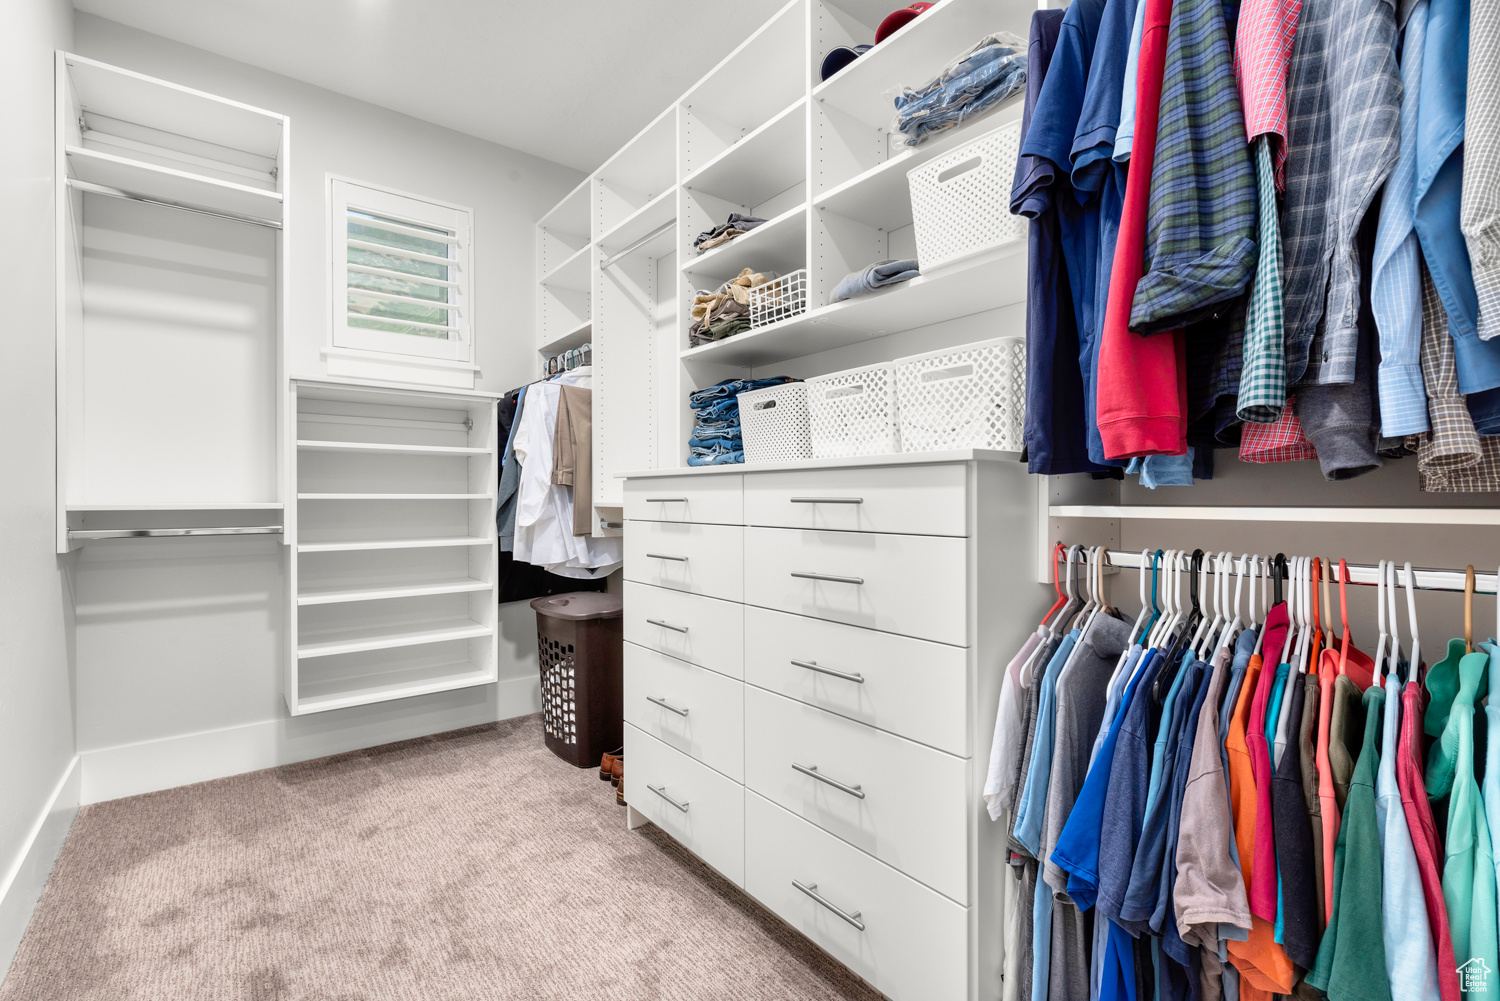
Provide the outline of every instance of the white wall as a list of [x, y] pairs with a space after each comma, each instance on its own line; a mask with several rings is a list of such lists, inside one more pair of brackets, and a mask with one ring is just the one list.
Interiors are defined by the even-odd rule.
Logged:
[[[500, 608], [500, 684], [290, 719], [281, 692], [285, 588], [282, 546], [269, 540], [232, 540], [139, 540], [86, 547], [79, 555], [76, 579], [77, 721], [85, 803], [531, 712], [538, 707], [534, 617], [525, 602]], [[481, 374], [476, 387], [499, 392], [528, 380], [535, 369], [533, 236], [535, 220], [580, 180], [579, 172], [80, 12], [74, 52], [291, 116], [290, 276], [286, 299], [289, 376], [325, 375], [320, 353], [326, 330], [325, 174], [339, 174], [470, 207], [474, 210], [477, 342]]]
[[289, 375], [311, 377], [325, 374], [320, 352], [326, 338], [326, 221], [325, 174], [332, 173], [466, 206], [474, 211], [474, 306], [480, 374], [474, 388], [502, 392], [530, 379], [535, 371], [534, 294], [534, 222], [585, 176], [575, 170], [81, 12], [76, 15], [76, 53], [291, 116], [290, 279], [286, 297]]
[[0, 578], [0, 836], [0, 972], [7, 968], [77, 805], [77, 782], [69, 782], [75, 751], [70, 660], [67, 579], [54, 550], [54, 372], [53, 49], [71, 44], [71, 10], [66, 0], [5, 0], [0, 6], [0, 118], [0, 213], [6, 238], [0, 242], [0, 273], [5, 275], [7, 323], [0, 349]]

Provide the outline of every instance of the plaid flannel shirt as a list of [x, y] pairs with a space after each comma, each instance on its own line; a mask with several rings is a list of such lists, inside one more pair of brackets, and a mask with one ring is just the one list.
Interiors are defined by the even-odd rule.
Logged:
[[1500, 0], [1471, 0], [1469, 59], [1461, 217], [1462, 229], [1467, 243], [1479, 305], [1478, 336], [1486, 340], [1500, 336]]
[[1407, 439], [1417, 449], [1420, 489], [1429, 492], [1500, 492], [1500, 438], [1478, 436], [1459, 388], [1454, 347], [1449, 332], [1448, 317], [1431, 276], [1424, 266], [1421, 270], [1423, 323], [1421, 352], [1423, 373], [1428, 395], [1430, 431]]
[[1400, 147], [1401, 83], [1395, 56], [1396, 12], [1392, 0], [1320, 0], [1304, 6], [1291, 68], [1286, 234], [1286, 347], [1288, 383], [1344, 384], [1354, 381], [1359, 337], [1360, 269], [1356, 238], [1366, 210], [1396, 163]]
[[1239, 457], [1243, 462], [1264, 463], [1315, 460], [1317, 456], [1315, 449], [1307, 438], [1295, 413], [1294, 400], [1285, 400], [1275, 423], [1247, 423], [1242, 427]]
[[1237, 86], [1245, 117], [1247, 139], [1253, 142], [1261, 135], [1271, 135], [1276, 188], [1284, 186], [1284, 170], [1287, 153], [1287, 76], [1302, 0], [1245, 0], [1241, 7], [1235, 38], [1234, 67]]
[[1243, 293], [1256, 266], [1256, 198], [1254, 177], [1244, 133], [1244, 120], [1234, 83], [1229, 35], [1222, 0], [1180, 0], [1173, 8], [1166, 53], [1155, 159], [1151, 179], [1142, 278], [1136, 289], [1129, 325], [1132, 330], [1150, 332], [1170, 330], [1223, 313], [1228, 303]]
[[1242, 366], [1238, 389], [1237, 414], [1241, 421], [1261, 424], [1275, 422], [1281, 415], [1287, 392], [1283, 317], [1282, 248], [1269, 136], [1261, 134], [1254, 143], [1258, 201], [1258, 233], [1260, 252], [1246, 316]]

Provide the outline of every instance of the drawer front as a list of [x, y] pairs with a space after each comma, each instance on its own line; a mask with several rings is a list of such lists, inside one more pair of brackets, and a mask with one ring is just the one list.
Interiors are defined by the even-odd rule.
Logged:
[[[965, 1001], [968, 997], [968, 911], [751, 792], [746, 792], [746, 891], [894, 1001]], [[830, 908], [838, 908], [863, 926], [857, 927]], [[798, 884], [823, 898], [828, 907], [799, 888]]]
[[968, 718], [968, 653], [966, 649], [745, 605], [745, 675], [748, 682], [796, 700], [960, 756], [969, 757]]
[[628, 643], [624, 646], [624, 719], [644, 732], [738, 781], [743, 782], [743, 682]]
[[957, 536], [967, 535], [967, 468], [961, 464], [883, 468], [748, 473], [744, 479], [745, 524], [791, 528]]
[[968, 903], [967, 761], [753, 687], [745, 688], [745, 786], [962, 904]]
[[743, 529], [737, 526], [706, 525], [664, 522], [632, 521], [626, 525], [624, 549], [625, 579], [738, 602], [743, 599]]
[[967, 644], [967, 539], [868, 533], [803, 531], [767, 528], [746, 528], [745, 533], [745, 599], [749, 604], [962, 646]]
[[624, 516], [631, 520], [708, 523], [737, 525], [743, 523], [743, 475], [737, 473], [701, 476], [631, 479], [624, 486]]
[[743, 677], [744, 605], [695, 594], [626, 581], [623, 588], [624, 608], [623, 632], [626, 640], [735, 678]]
[[627, 768], [625, 793], [629, 804], [688, 849], [737, 885], [744, 887], [744, 787], [628, 724], [624, 727]]

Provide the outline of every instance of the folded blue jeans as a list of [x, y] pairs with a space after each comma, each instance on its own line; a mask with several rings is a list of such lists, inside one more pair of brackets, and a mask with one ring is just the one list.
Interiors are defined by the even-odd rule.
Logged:
[[908, 259], [899, 261], [893, 260], [881, 261], [848, 275], [838, 283], [831, 296], [831, 301], [839, 301], [853, 297], [868, 294], [884, 287], [909, 280], [919, 275], [918, 261]]

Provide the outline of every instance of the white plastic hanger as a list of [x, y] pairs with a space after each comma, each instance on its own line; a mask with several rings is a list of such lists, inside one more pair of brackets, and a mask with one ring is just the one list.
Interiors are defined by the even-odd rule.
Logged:
[[1397, 569], [1394, 561], [1386, 561], [1386, 586], [1385, 590], [1391, 639], [1388, 659], [1393, 673], [1397, 673], [1398, 683], [1404, 684], [1406, 678], [1400, 671], [1401, 654], [1399, 632], [1399, 621], [1396, 604], [1397, 584]]
[[[1385, 597], [1385, 581], [1387, 561], [1380, 559], [1377, 569], [1377, 619], [1379, 632], [1374, 660], [1376, 673], [1381, 676], [1389, 674], [1385, 660], [1385, 656], [1390, 639], [1388, 630]], [[1394, 669], [1394, 662], [1389, 666]]]
[[[1241, 554], [1236, 567], [1233, 610], [1234, 614], [1232, 621], [1228, 624], [1221, 635], [1219, 646], [1223, 648], [1228, 647], [1234, 640], [1235, 635], [1242, 625], [1241, 606], [1243, 587], [1246, 572], [1250, 558], [1248, 554]], [[1254, 588], [1252, 582], [1251, 597], [1251, 603], [1253, 609], [1254, 595]], [[1226, 597], [1228, 583], [1226, 578]]]
[[1414, 575], [1411, 563], [1407, 561], [1404, 565], [1406, 578], [1405, 585], [1409, 624], [1412, 635], [1412, 650], [1408, 662], [1409, 666], [1408, 679], [1414, 679], [1420, 663], [1420, 637], [1416, 614], [1413, 588], [1414, 584]]
[[1135, 644], [1139, 638], [1150, 613], [1150, 605], [1148, 599], [1148, 581], [1151, 560], [1149, 550], [1142, 550], [1141, 557], [1141, 569], [1139, 575], [1139, 595], [1141, 610], [1132, 628], [1127, 645], [1127, 649]]
[[1161, 647], [1160, 639], [1164, 635], [1173, 615], [1171, 595], [1171, 584], [1176, 550], [1164, 550], [1162, 556], [1158, 581], [1158, 592], [1157, 599], [1161, 612], [1151, 630], [1145, 647]]

